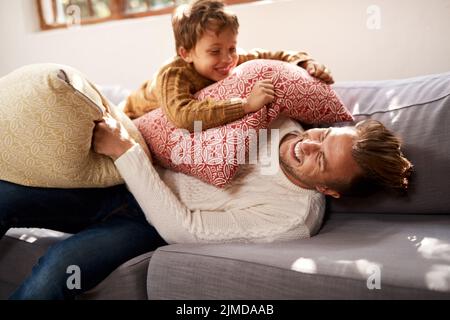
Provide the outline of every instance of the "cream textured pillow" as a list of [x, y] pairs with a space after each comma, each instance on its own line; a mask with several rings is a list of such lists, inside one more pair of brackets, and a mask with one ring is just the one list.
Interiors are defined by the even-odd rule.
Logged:
[[115, 119], [122, 122], [132, 137], [149, 153], [144, 140], [131, 120], [103, 97], [95, 87], [79, 72], [71, 67], [53, 64], [39, 64], [22, 67], [0, 79], [0, 179], [22, 185], [37, 187], [72, 188], [105, 187], [124, 183], [110, 158], [95, 153], [91, 147], [95, 121], [101, 120], [105, 112], [109, 112]]

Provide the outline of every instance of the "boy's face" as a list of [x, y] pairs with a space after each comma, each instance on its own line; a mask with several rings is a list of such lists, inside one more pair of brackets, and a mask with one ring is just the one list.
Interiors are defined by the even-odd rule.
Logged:
[[237, 38], [237, 34], [228, 28], [217, 35], [215, 32], [207, 30], [199, 40], [194, 48], [188, 51], [181, 47], [179, 51], [181, 57], [188, 63], [193, 63], [195, 70], [204, 77], [214, 81], [219, 81], [227, 77], [237, 64], [238, 60], [238, 55], [236, 51]]

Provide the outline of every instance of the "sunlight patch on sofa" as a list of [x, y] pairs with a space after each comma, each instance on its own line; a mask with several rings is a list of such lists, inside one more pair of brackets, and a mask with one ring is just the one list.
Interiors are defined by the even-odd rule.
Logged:
[[298, 258], [291, 266], [291, 270], [292, 270], [304, 273], [313, 274], [317, 273], [317, 266], [314, 260], [313, 259], [305, 258]]
[[417, 245], [418, 249], [417, 250], [424, 258], [431, 259], [441, 259], [446, 261], [450, 261], [450, 244], [442, 241], [438, 239], [429, 237], [424, 237]]
[[375, 272], [379, 270], [381, 270], [382, 266], [381, 264], [363, 259], [360, 259], [356, 260], [340, 260], [336, 261], [336, 263], [342, 266], [347, 269], [347, 268], [351, 268], [356, 272], [361, 275], [365, 278], [371, 275]]
[[445, 292], [450, 291], [450, 265], [433, 265], [431, 269], [425, 275], [425, 279], [426, 285], [429, 289], [439, 291], [443, 291]]
[[351, 113], [355, 114], [359, 114], [360, 112], [360, 106], [359, 102], [356, 102], [353, 107], [353, 112]]
[[389, 98], [395, 93], [395, 89], [391, 89], [386, 92], [386, 97]]
[[58, 238], [63, 239], [68, 237], [69, 235], [62, 232], [57, 231], [53, 230], [38, 228], [10, 228], [6, 234], [7, 236], [23, 241], [30, 243], [33, 243], [40, 240], [46, 238]]

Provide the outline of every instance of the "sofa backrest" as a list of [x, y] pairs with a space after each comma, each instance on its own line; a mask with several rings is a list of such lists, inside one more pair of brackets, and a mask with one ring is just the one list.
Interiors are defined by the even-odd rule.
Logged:
[[383, 191], [365, 198], [347, 197], [337, 200], [330, 200], [330, 212], [381, 213], [403, 213], [426, 214], [450, 213], [450, 136], [450, 72], [448, 73], [424, 76], [410, 79], [367, 82], [352, 82], [338, 83], [334, 88], [344, 103], [350, 110], [357, 121], [370, 118], [378, 120], [402, 138], [404, 155], [414, 164], [414, 171], [411, 181], [410, 189], [407, 196], [401, 197], [391, 191]]

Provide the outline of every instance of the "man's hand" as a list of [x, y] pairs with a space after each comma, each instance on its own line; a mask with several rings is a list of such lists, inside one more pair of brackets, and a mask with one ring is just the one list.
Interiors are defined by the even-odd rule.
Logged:
[[275, 94], [273, 85], [271, 80], [261, 80], [255, 84], [250, 94], [244, 107], [244, 111], [246, 114], [257, 111], [267, 104], [271, 103], [274, 99]]
[[96, 153], [102, 154], [111, 157], [115, 162], [119, 157], [136, 144], [136, 143], [129, 135], [126, 129], [118, 122], [113, 118], [107, 115], [103, 119], [102, 121], [96, 123], [93, 136], [93, 148]]
[[325, 66], [313, 60], [308, 60], [299, 65], [306, 70], [310, 75], [319, 79], [330, 85], [334, 83], [334, 80], [329, 69]]

